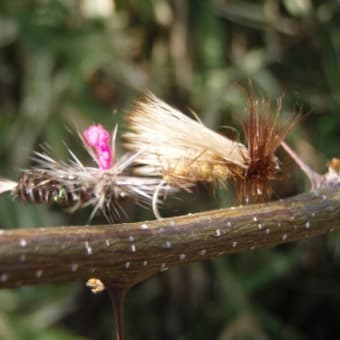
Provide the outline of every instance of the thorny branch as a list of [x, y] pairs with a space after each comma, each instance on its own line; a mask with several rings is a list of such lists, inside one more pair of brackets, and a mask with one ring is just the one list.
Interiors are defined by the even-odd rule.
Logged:
[[262, 204], [235, 207], [152, 221], [123, 224], [87, 227], [81, 226], [26, 229], [0, 231], [0, 288], [68, 281], [84, 280], [95, 277], [117, 288], [126, 288], [154, 274], [182, 264], [215, 258], [224, 254], [240, 252], [269, 247], [326, 233], [340, 227], [340, 189], [336, 186], [322, 189], [283, 200]]
[[[93, 227], [66, 227], [14, 230], [10, 231], [0, 230], [0, 288], [43, 283], [82, 280], [90, 278], [87, 283], [94, 293], [100, 291], [105, 287], [111, 299], [115, 317], [116, 333], [117, 340], [124, 340], [124, 304], [126, 293], [132, 285], [156, 273], [165, 271], [172, 267], [191, 262], [214, 258], [224, 254], [275, 246], [284, 243], [318, 235], [340, 227], [340, 159], [333, 159], [329, 164], [329, 172], [324, 175], [317, 175], [307, 167], [301, 167], [312, 183], [312, 192], [296, 196], [289, 199], [263, 204], [241, 206], [190, 215], [145, 222]], [[298, 156], [285, 144], [285, 149], [294, 159]]]

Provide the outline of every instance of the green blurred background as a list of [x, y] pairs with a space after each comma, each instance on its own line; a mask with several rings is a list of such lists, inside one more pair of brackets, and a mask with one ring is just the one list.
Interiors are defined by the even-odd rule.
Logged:
[[[340, 118], [340, 1], [287, 0], [240, 1], [171, 0], [89, 0], [39, 1], [1, 0], [0, 6], [0, 176], [16, 179], [20, 169], [30, 166], [32, 151], [39, 149], [39, 144], [48, 144], [57, 158], [66, 159], [65, 143], [86, 163], [87, 158], [74, 131], [99, 121], [111, 130], [117, 122], [123, 132], [125, 127], [123, 116], [144, 91], [151, 90], [163, 99], [186, 112], [196, 111], [207, 126], [232, 134], [236, 132], [222, 126], [235, 125], [246, 117], [247, 83], [251, 80], [256, 93], [274, 100], [283, 94], [284, 118], [291, 110], [306, 112], [307, 116], [287, 140], [309, 164], [319, 171], [325, 171], [326, 160], [339, 155]], [[234, 339], [340, 339], [339, 309], [340, 301], [340, 238], [338, 232], [334, 234], [269, 250], [260, 250], [178, 268], [151, 279], [134, 288], [128, 295], [126, 311], [127, 339], [178, 339], [182, 340], [211, 339], [227, 340]], [[0, 339], [8, 340], [25, 339], [63, 340], [76, 339], [112, 339], [114, 327], [110, 304], [105, 293], [94, 296], [80, 283], [50, 286], [32, 287], [0, 291]], [[0, 228], [81, 224], [87, 223], [90, 209], [71, 216], [57, 209], [23, 204], [5, 196], [0, 198]], [[169, 208], [162, 214], [172, 215], [227, 206], [233, 201], [229, 191], [220, 191], [213, 197], [207, 188], [199, 188], [192, 196], [169, 202]], [[308, 190], [308, 183], [284, 153], [280, 152], [283, 164], [283, 184], [275, 189], [280, 198]], [[129, 221], [152, 218], [151, 212], [127, 205]], [[105, 223], [104, 219], [96, 218], [95, 223]]]

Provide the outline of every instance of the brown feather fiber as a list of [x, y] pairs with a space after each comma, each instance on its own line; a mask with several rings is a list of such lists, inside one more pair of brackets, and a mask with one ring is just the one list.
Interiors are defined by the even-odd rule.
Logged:
[[287, 136], [300, 120], [300, 116], [294, 116], [284, 123], [281, 122], [281, 114], [282, 108], [281, 97], [276, 102], [274, 106], [271, 101], [262, 98], [257, 101], [250, 91], [248, 102], [248, 120], [243, 126], [244, 133], [248, 148], [249, 160], [243, 179], [240, 182], [239, 197], [241, 201], [250, 202], [264, 201], [270, 198], [272, 194], [272, 181], [279, 179], [280, 169], [280, 163], [275, 153]]

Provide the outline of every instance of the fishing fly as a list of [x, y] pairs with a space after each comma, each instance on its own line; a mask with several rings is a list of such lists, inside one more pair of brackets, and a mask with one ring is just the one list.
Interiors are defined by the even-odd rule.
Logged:
[[14, 198], [27, 202], [35, 203], [58, 204], [70, 212], [89, 206], [94, 206], [91, 214], [90, 219], [99, 211], [106, 217], [108, 221], [114, 221], [124, 211], [120, 203], [126, 199], [130, 199], [140, 205], [146, 206], [150, 204], [154, 192], [159, 185], [160, 179], [156, 178], [145, 178], [127, 175], [127, 170], [139, 155], [139, 153], [128, 154], [116, 160], [116, 148], [117, 126], [113, 132], [111, 137], [101, 124], [91, 126], [79, 135], [84, 147], [98, 167], [85, 166], [73, 152], [68, 148], [70, 160], [66, 162], [58, 161], [46, 153], [35, 152], [34, 160], [35, 164], [31, 169], [23, 170], [18, 182], [6, 179], [0, 179], [0, 193], [10, 192]]
[[[280, 119], [281, 109], [281, 101], [277, 100], [274, 117], [271, 103], [263, 99], [258, 102], [250, 93], [248, 104], [248, 120], [243, 125], [246, 145], [238, 141], [230, 139], [215, 132], [207, 127], [198, 119], [194, 120], [164, 102], [149, 92], [142, 100], [137, 102], [135, 106], [127, 116], [129, 130], [124, 136], [126, 146], [131, 152], [145, 151], [135, 161], [135, 173], [144, 176], [161, 176], [163, 180], [159, 188], [164, 184], [177, 188], [189, 188], [199, 182], [210, 183], [213, 187], [220, 186], [224, 187], [229, 180], [236, 184], [239, 201], [252, 202], [266, 199], [272, 194], [271, 181], [278, 178], [280, 164], [275, 152], [287, 135], [296, 124], [297, 119], [293, 118], [285, 124], [281, 125]], [[153, 201], [153, 208], [155, 215], [159, 216], [157, 205], [157, 189]]]
[[149, 92], [127, 115], [128, 129], [124, 136], [125, 146], [130, 152], [117, 160], [116, 151], [117, 126], [111, 135], [101, 124], [91, 126], [79, 135], [83, 145], [97, 167], [85, 166], [69, 148], [70, 161], [65, 162], [57, 161], [47, 153], [35, 152], [35, 164], [33, 168], [24, 170], [18, 182], [5, 179], [0, 179], [0, 193], [11, 192], [14, 197], [26, 202], [58, 204], [72, 212], [87, 206], [94, 206], [90, 219], [99, 211], [111, 222], [124, 211], [120, 203], [126, 199], [131, 199], [138, 204], [144, 206], [152, 205], [155, 216], [160, 218], [158, 208], [168, 193], [174, 193], [181, 189], [189, 191], [199, 182], [211, 184], [213, 188], [225, 187], [227, 183], [233, 182], [239, 202], [253, 202], [266, 200], [272, 193], [272, 181], [279, 177], [280, 163], [275, 153], [286, 137], [296, 124], [299, 116], [281, 124], [281, 99], [274, 106], [266, 99], [256, 100], [250, 92], [248, 103], [248, 119], [243, 125], [245, 144], [221, 135], [205, 126], [198, 118], [192, 119]]

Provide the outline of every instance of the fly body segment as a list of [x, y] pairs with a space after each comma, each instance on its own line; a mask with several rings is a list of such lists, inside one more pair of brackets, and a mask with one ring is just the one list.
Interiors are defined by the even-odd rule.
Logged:
[[205, 182], [220, 185], [224, 185], [229, 178], [242, 176], [247, 167], [248, 159], [248, 152], [244, 145], [218, 134], [205, 126], [199, 121], [190, 118], [178, 110], [170, 106], [149, 92], [143, 100], [139, 101], [128, 115], [129, 130], [125, 135], [125, 145], [131, 152], [142, 152], [136, 161], [137, 165], [135, 170], [135, 174], [146, 176], [161, 176], [169, 185], [177, 187], [189, 187], [199, 182]]
[[8, 191], [16, 198], [25, 202], [55, 204], [60, 205], [72, 212], [84, 207], [93, 206], [92, 218], [99, 211], [103, 213], [108, 220], [112, 221], [124, 212], [121, 205], [123, 200], [130, 199], [142, 206], [147, 206], [151, 204], [153, 194], [159, 185], [161, 180], [156, 178], [144, 178], [128, 175], [127, 170], [139, 155], [133, 154], [126, 155], [115, 161], [115, 150], [116, 128], [112, 137], [112, 146], [109, 145], [111, 135], [100, 125], [89, 127], [81, 136], [84, 146], [99, 167], [93, 167], [85, 166], [72, 151], [68, 149], [71, 159], [67, 162], [61, 162], [54, 159], [46, 153], [40, 153], [36, 152], [34, 157], [35, 165], [30, 169], [23, 170], [21, 178], [16, 182], [0, 178], [0, 193]]
[[48, 155], [37, 153], [36, 160], [40, 163], [31, 169], [24, 170], [23, 174], [19, 180], [16, 187], [12, 192], [14, 197], [26, 202], [39, 203], [54, 203], [63, 206], [70, 212], [89, 206], [94, 207], [91, 217], [99, 210], [111, 221], [122, 213], [121, 202], [127, 198], [131, 199], [142, 205], [148, 205], [159, 182], [155, 179], [145, 179], [137, 177], [124, 175], [123, 172], [132, 160], [128, 158], [117, 163], [115, 167], [104, 171], [98, 168], [84, 166], [80, 163], [67, 163], [57, 162]]

